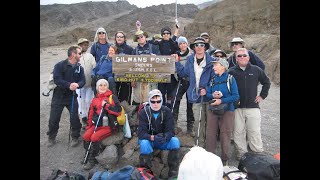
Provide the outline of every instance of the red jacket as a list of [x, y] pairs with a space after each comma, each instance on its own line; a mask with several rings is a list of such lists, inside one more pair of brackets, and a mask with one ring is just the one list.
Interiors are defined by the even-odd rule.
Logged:
[[[87, 120], [89, 126], [93, 125], [92, 118], [95, 117], [99, 116], [102, 106], [102, 101], [106, 99], [107, 103], [104, 109], [104, 113], [106, 113], [109, 115], [119, 116], [121, 113], [122, 107], [121, 109], [120, 103], [117, 97], [117, 96], [111, 94], [113, 93], [109, 90], [108, 90], [103, 94], [101, 94], [97, 93], [96, 97], [93, 98], [91, 103], [90, 106], [88, 118], [88, 122]], [[110, 104], [109, 100], [109, 96], [112, 95], [112, 101]], [[101, 122], [102, 116], [104, 115], [101, 115], [100, 120]]]

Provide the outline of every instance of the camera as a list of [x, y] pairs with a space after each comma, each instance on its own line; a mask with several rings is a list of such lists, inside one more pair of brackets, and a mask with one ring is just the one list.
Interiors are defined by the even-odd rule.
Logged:
[[209, 101], [209, 104], [213, 103], [217, 100], [213, 99]]

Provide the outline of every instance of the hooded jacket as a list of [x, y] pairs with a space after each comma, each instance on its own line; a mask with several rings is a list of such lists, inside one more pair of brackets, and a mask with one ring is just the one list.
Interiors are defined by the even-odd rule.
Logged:
[[93, 76], [97, 76], [98, 75], [103, 76], [106, 80], [110, 77], [113, 77], [112, 68], [112, 58], [107, 55], [103, 55], [101, 58], [101, 59], [96, 65], [94, 69], [93, 67], [92, 74]]
[[[188, 57], [185, 66], [182, 65], [179, 61], [175, 62], [178, 75], [182, 77], [189, 77], [189, 80], [190, 84], [187, 90], [188, 102], [191, 103], [199, 103], [201, 102], [200, 89], [196, 93], [196, 78], [194, 68], [194, 63], [195, 53], [194, 53], [189, 56]], [[206, 51], [205, 53], [206, 61], [206, 65], [207, 66], [203, 67], [203, 71], [200, 77], [199, 88], [205, 88], [206, 88], [208, 84], [213, 73], [212, 68], [212, 63], [213, 59]], [[209, 100], [205, 95], [203, 98], [203, 102], [208, 102]]]
[[93, 69], [96, 65], [96, 62], [93, 56], [88, 52], [83, 52], [79, 62], [84, 69], [84, 73], [86, 81], [86, 82], [84, 86], [89, 87], [91, 87], [91, 74]]

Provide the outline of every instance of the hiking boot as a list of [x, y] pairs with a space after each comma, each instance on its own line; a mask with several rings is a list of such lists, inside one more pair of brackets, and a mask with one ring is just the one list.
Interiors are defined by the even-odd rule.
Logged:
[[85, 170], [89, 170], [92, 169], [95, 165], [95, 163], [91, 163], [89, 162], [87, 163], [83, 166], [84, 171]]
[[87, 117], [83, 117], [82, 120], [82, 129], [85, 130], [86, 130], [87, 125], [88, 127], [87, 119], [88, 121]]
[[56, 140], [55, 139], [51, 139], [49, 138], [48, 140], [47, 147], [52, 147], [55, 143], [56, 145]]
[[176, 136], [178, 134], [183, 131], [182, 130], [180, 127], [175, 127], [174, 130]]
[[79, 139], [77, 138], [73, 138], [75, 139], [72, 139], [71, 143], [71, 147], [76, 147], [79, 143]]

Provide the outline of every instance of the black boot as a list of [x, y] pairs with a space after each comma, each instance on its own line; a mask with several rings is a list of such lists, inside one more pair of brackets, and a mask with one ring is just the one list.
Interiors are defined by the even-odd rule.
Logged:
[[[89, 151], [87, 159], [88, 159], [87, 163], [82, 167], [86, 170], [89, 170], [93, 168], [95, 164], [97, 164], [98, 163], [96, 159], [95, 160], [95, 156], [97, 156], [99, 152], [99, 142], [96, 142], [92, 143]], [[89, 146], [89, 142], [87, 142], [83, 141], [85, 142], [84, 144], [85, 150], [86, 148], [86, 151]]]
[[88, 127], [87, 119], [88, 121], [87, 117], [83, 117], [82, 120], [82, 128], [84, 131], [87, 125]]
[[140, 167], [144, 167], [151, 170], [152, 165], [151, 161], [152, 163], [152, 153], [150, 154], [140, 154], [139, 159], [140, 163]]
[[175, 150], [170, 150], [168, 156], [168, 161], [167, 159], [169, 168], [168, 176], [169, 180], [171, 178], [176, 178], [178, 175], [178, 170], [180, 162], [180, 149], [173, 149]]

